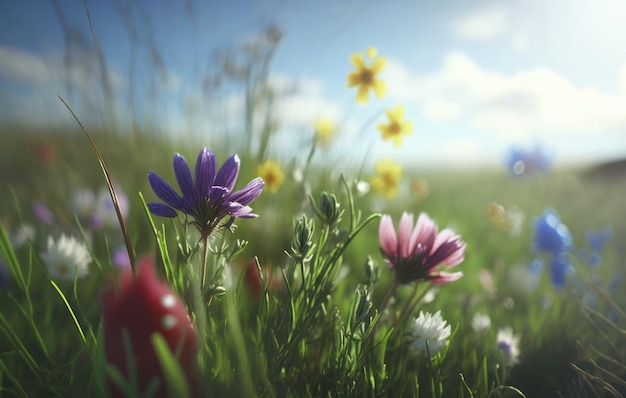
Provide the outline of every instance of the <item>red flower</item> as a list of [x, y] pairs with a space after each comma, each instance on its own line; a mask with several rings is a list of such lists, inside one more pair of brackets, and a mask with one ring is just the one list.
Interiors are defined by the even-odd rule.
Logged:
[[[118, 369], [128, 381], [129, 377], [124, 341], [123, 330], [127, 331], [135, 361], [139, 389], [143, 393], [151, 379], [158, 377], [161, 381], [155, 397], [166, 397], [168, 392], [166, 382], [150, 336], [154, 333], [161, 334], [172, 352], [176, 354], [180, 364], [190, 384], [190, 390], [197, 394], [198, 390], [197, 365], [196, 355], [197, 351], [196, 332], [181, 300], [169, 287], [157, 277], [152, 258], [145, 258], [140, 261], [138, 273], [134, 279], [128, 270], [119, 279], [119, 290], [114, 283], [102, 294], [104, 325], [104, 335], [105, 353], [107, 361]], [[113, 382], [109, 380], [109, 386], [113, 397], [124, 396]]]

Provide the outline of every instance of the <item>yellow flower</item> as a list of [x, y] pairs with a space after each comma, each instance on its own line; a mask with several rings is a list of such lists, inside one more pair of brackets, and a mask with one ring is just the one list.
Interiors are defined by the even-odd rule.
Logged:
[[392, 160], [388, 158], [382, 161], [381, 161], [376, 164], [376, 169], [378, 176], [371, 178], [372, 188], [376, 191], [382, 193], [390, 199], [396, 196], [402, 174], [402, 169], [401, 165], [392, 161]]
[[428, 197], [429, 193], [429, 186], [427, 181], [423, 179], [417, 178], [412, 180], [411, 185], [411, 189], [414, 194], [421, 200], [425, 200]]
[[355, 67], [356, 71], [348, 75], [348, 81], [347, 86], [350, 87], [358, 86], [357, 102], [363, 104], [367, 103], [369, 96], [369, 90], [372, 89], [378, 98], [383, 98], [386, 93], [386, 84], [378, 79], [377, 76], [383, 69], [386, 64], [386, 59], [381, 57], [376, 58], [376, 49], [372, 48], [367, 48], [366, 55], [373, 60], [371, 66], [366, 65], [361, 53], [356, 53], [351, 56], [351, 61]]
[[325, 118], [321, 118], [317, 120], [315, 127], [315, 135], [316, 139], [319, 143], [325, 147], [329, 146], [331, 142], [336, 131], [336, 127], [332, 120]]
[[383, 140], [394, 139], [396, 148], [402, 146], [403, 135], [411, 135], [413, 131], [413, 126], [411, 122], [404, 121], [405, 110], [403, 106], [397, 105], [394, 110], [388, 109], [386, 112], [389, 120], [389, 124], [380, 123], [377, 128], [381, 131]]
[[510, 221], [507, 216], [506, 212], [503, 206], [495, 202], [490, 202], [487, 206], [487, 213], [489, 221], [497, 228], [504, 231], [508, 231], [512, 226]]
[[265, 189], [270, 192], [276, 192], [282, 186], [284, 179], [284, 174], [280, 166], [275, 160], [269, 160], [259, 165], [257, 169], [257, 175], [261, 177], [265, 184]]

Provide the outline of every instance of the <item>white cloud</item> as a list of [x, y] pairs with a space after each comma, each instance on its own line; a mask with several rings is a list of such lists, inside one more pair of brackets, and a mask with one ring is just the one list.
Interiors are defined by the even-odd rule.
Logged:
[[496, 37], [504, 31], [508, 24], [509, 16], [507, 10], [502, 6], [493, 6], [472, 12], [462, 16], [453, 21], [451, 25], [452, 31], [457, 37], [468, 40], [488, 40]]
[[457, 119], [460, 115], [461, 111], [461, 107], [456, 101], [443, 100], [436, 100], [430, 101], [424, 105], [423, 110], [424, 116], [429, 120], [437, 122], [440, 122]]
[[8, 81], [23, 81], [39, 83], [49, 79], [50, 72], [42, 59], [25, 51], [16, 48], [4, 46], [0, 46], [0, 79], [4, 79]]
[[497, 166], [499, 159], [496, 155], [472, 140], [463, 138], [449, 140], [434, 149], [428, 156], [432, 158], [434, 162], [441, 164], [441, 159], [450, 159], [451, 161], [445, 166], [452, 167], [460, 167], [464, 168], [471, 167], [475, 168], [480, 167], [490, 167]]
[[451, 52], [446, 56], [440, 69], [428, 75], [413, 76], [397, 61], [389, 60], [389, 69], [399, 72], [387, 74], [390, 97], [402, 101], [417, 101], [420, 105], [425, 118], [435, 124], [467, 118], [470, 126], [479, 131], [490, 132], [507, 139], [534, 136], [579, 134], [586, 135], [626, 131], [626, 94], [609, 94], [593, 88], [579, 87], [550, 69], [539, 67], [508, 75], [483, 69], [469, 56], [460, 52]]

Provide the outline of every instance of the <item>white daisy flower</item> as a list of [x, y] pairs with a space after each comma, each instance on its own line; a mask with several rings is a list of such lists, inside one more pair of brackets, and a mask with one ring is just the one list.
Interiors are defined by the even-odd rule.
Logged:
[[506, 366], [513, 366], [518, 363], [520, 351], [519, 353], [520, 336], [515, 335], [510, 327], [505, 328], [501, 329], [497, 332], [496, 343], [498, 349], [502, 352]]
[[479, 333], [484, 331], [488, 328], [489, 328], [491, 324], [491, 320], [489, 316], [489, 315], [482, 313], [475, 313], [472, 319], [471, 325], [474, 330]]
[[45, 264], [51, 277], [55, 279], [73, 280], [76, 273], [80, 279], [88, 274], [88, 266], [91, 261], [91, 257], [86, 245], [73, 237], [69, 237], [64, 234], [56, 241], [51, 237], [48, 237], [47, 248], [47, 252], [41, 254], [41, 258]]
[[451, 333], [451, 327], [441, 316], [441, 312], [437, 311], [434, 315], [429, 313], [424, 314], [421, 310], [413, 325], [413, 329], [411, 332], [412, 342], [410, 347], [420, 353], [426, 353], [426, 341], [428, 341], [428, 349], [431, 356], [437, 355], [440, 349], [448, 344]]

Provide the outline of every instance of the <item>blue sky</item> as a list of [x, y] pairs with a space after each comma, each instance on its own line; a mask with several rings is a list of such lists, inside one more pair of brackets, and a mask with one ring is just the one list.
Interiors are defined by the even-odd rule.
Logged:
[[[234, 49], [258, 39], [259, 33], [270, 24], [277, 24], [284, 34], [270, 69], [270, 81], [278, 87], [298, 83], [298, 91], [275, 103], [282, 125], [273, 142], [274, 156], [296, 153], [318, 117], [329, 117], [342, 124], [333, 155], [358, 157], [369, 151], [374, 159], [389, 157], [422, 167], [466, 167], [499, 166], [511, 145], [530, 148], [538, 143], [554, 154], [557, 166], [626, 156], [626, 18], [626, 0], [542, 0], [421, 1], [323, 0], [316, 2], [277, 0], [199, 2], [102, 0], [87, 2], [96, 35], [104, 54], [115, 99], [115, 111], [119, 125], [133, 120], [157, 125], [175, 135], [214, 136], [241, 130], [242, 94], [234, 86], [209, 95], [201, 89], [205, 76], [215, 70], [214, 52], [218, 49]], [[84, 120], [96, 123], [107, 118], [95, 53], [82, 1], [58, 0], [58, 8], [65, 21], [65, 32], [52, 0], [7, 0], [0, 2], [0, 118], [27, 124], [71, 123], [56, 94], [64, 96]], [[346, 89], [346, 75], [353, 70], [348, 56], [372, 46], [389, 61], [381, 77], [388, 85], [388, 95], [383, 100], [373, 99], [365, 106], [356, 105], [354, 89]], [[415, 130], [399, 149], [390, 142], [381, 142], [376, 125], [385, 121], [384, 109], [403, 104]], [[155, 66], [155, 53], [149, 49], [157, 49], [159, 66]]]

